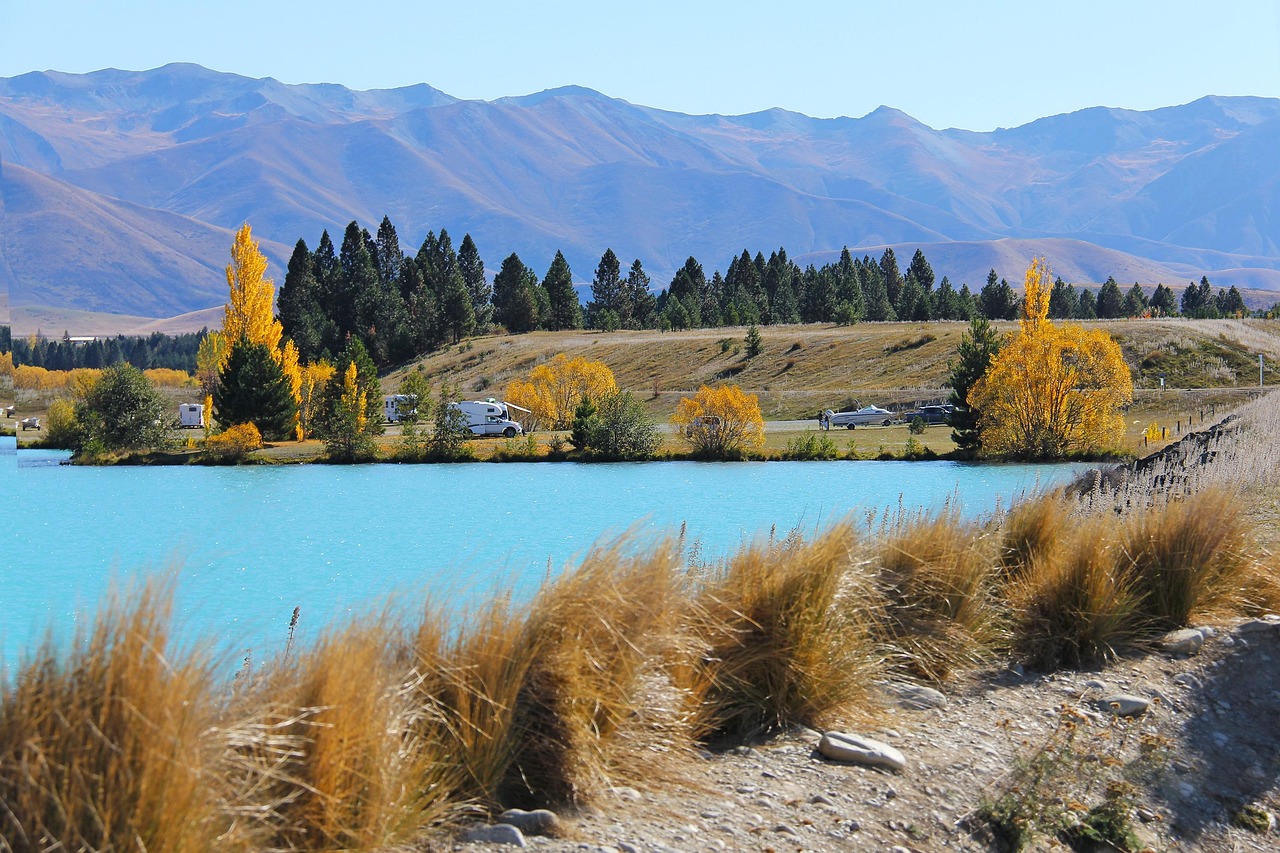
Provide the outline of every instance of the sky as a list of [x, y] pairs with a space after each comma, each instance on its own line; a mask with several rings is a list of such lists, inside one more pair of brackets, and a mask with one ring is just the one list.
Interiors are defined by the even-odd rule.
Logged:
[[1026, 0], [769, 0], [608, 3], [601, 0], [502, 0], [397, 2], [131, 0], [0, 1], [0, 78], [37, 70], [87, 72], [109, 67], [141, 71], [178, 60], [253, 77], [270, 76], [287, 83], [332, 82], [361, 90], [427, 83], [456, 97], [485, 100], [577, 84], [638, 104], [687, 113], [742, 114], [778, 106], [817, 117], [862, 116], [883, 104], [897, 108], [933, 127], [983, 131], [1096, 105], [1146, 110], [1186, 102], [1208, 94], [1280, 97], [1280, 0], [1085, 0], [1052, 4]]

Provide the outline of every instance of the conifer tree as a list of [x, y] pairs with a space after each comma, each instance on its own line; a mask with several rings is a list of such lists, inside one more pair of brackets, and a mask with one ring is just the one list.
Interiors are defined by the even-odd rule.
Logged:
[[485, 277], [483, 263], [471, 235], [466, 233], [458, 252], [458, 268], [471, 300], [476, 329], [486, 329], [492, 320], [493, 313], [492, 296], [492, 288]]
[[644, 270], [640, 260], [635, 259], [629, 271], [626, 282], [626, 286], [631, 307], [631, 318], [628, 328], [651, 328], [657, 323], [656, 299], [651, 290], [651, 280]]
[[1147, 311], [1149, 304], [1148, 298], [1139, 284], [1135, 282], [1133, 286], [1126, 292], [1122, 305], [1122, 315], [1128, 317], [1137, 317], [1142, 315]]
[[1097, 298], [1096, 311], [1098, 319], [1114, 319], [1124, 316], [1124, 297], [1113, 277], [1109, 277], [1100, 289]]
[[1000, 335], [985, 317], [979, 316], [971, 320], [969, 330], [963, 333], [956, 360], [947, 362], [950, 372], [948, 383], [952, 390], [948, 401], [955, 407], [950, 417], [950, 422], [953, 429], [951, 439], [962, 452], [977, 453], [982, 448], [979, 427], [980, 413], [970, 405], [969, 392], [986, 371], [1000, 349], [1002, 341]]
[[569, 266], [562, 253], [558, 251], [544, 279], [543, 284], [549, 300], [550, 309], [547, 326], [551, 331], [577, 329], [582, 327], [582, 308], [572, 284], [572, 276]]
[[615, 328], [621, 323], [623, 295], [624, 290], [619, 261], [611, 248], [607, 248], [601, 258], [592, 281], [592, 301], [587, 305], [588, 325], [592, 328], [606, 328], [610, 326]]
[[881, 275], [881, 281], [890, 304], [896, 310], [901, 298], [901, 292], [904, 282], [897, 262], [895, 253], [891, 247], [886, 247], [878, 263], [878, 267]]
[[467, 289], [460, 272], [456, 268], [443, 284], [443, 292], [441, 296], [440, 309], [443, 326], [452, 342], [456, 343], [464, 337], [473, 333], [475, 328], [475, 318], [470, 294]]
[[297, 408], [293, 389], [271, 349], [263, 343], [255, 343], [242, 336], [233, 341], [225, 364], [219, 374], [219, 381], [213, 392], [213, 416], [225, 427], [252, 422], [264, 438], [278, 440], [293, 437]]
[[1157, 316], [1175, 316], [1178, 312], [1178, 306], [1177, 299], [1172, 290], [1159, 282], [1150, 302], [1150, 307]]

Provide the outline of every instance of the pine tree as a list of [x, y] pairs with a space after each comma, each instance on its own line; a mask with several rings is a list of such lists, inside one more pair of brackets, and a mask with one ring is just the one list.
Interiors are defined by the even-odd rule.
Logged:
[[1082, 288], [1078, 299], [1076, 319], [1097, 319], [1096, 302], [1094, 294], [1086, 288]]
[[892, 303], [884, 284], [883, 276], [879, 267], [873, 263], [864, 263], [861, 276], [866, 319], [870, 321], [894, 321], [898, 319]]
[[623, 295], [624, 288], [618, 259], [611, 248], [607, 248], [601, 258], [592, 282], [592, 299], [587, 308], [588, 325], [592, 328], [616, 328], [621, 322]]
[[366, 322], [370, 319], [358, 315], [359, 308], [368, 308], [376, 300], [378, 291], [378, 276], [362, 230], [357, 222], [353, 221], [347, 226], [339, 256], [339, 272], [332, 317], [337, 327], [339, 339], [343, 340], [352, 335], [363, 336], [367, 329]]
[[1073, 285], [1065, 283], [1059, 276], [1055, 281], [1050, 294], [1049, 309], [1049, 318], [1054, 319], [1070, 319], [1074, 317], [1078, 308], [1078, 298]]
[[952, 439], [960, 450], [976, 454], [981, 448], [979, 424], [980, 413], [970, 407], [968, 399], [969, 391], [983, 375], [1000, 349], [1002, 341], [997, 331], [985, 317], [979, 316], [971, 320], [969, 330], [963, 334], [955, 360], [948, 363], [950, 374], [948, 382], [952, 390], [949, 401], [955, 408], [950, 417], [950, 422], [953, 428]]
[[891, 247], [886, 247], [880, 259], [878, 265], [881, 276], [881, 281], [890, 304], [896, 309], [900, 303], [902, 286], [904, 286], [904, 281], [899, 269], [895, 253]]
[[1157, 316], [1175, 316], [1178, 312], [1178, 306], [1177, 299], [1172, 290], [1159, 282], [1150, 302], [1150, 307]]
[[226, 427], [252, 422], [264, 438], [278, 440], [292, 437], [297, 410], [293, 389], [269, 346], [240, 337], [233, 341], [225, 364], [219, 374], [219, 381], [213, 392], [214, 418]]
[[582, 308], [572, 282], [572, 276], [569, 266], [562, 253], [558, 251], [542, 283], [549, 299], [550, 309], [547, 326], [552, 331], [582, 328]]
[[932, 293], [935, 279], [934, 273], [922, 250], [918, 248], [912, 258], [907, 271], [907, 276], [913, 276], [926, 294]]
[[299, 239], [288, 264], [288, 269], [277, 298], [277, 309], [284, 335], [295, 342], [303, 360], [309, 362], [318, 359], [324, 343], [324, 320], [319, 299], [319, 287], [314, 274], [313, 257], [304, 240]]
[[626, 291], [628, 292], [631, 309], [629, 328], [652, 328], [657, 321], [656, 299], [651, 290], [651, 282], [649, 276], [644, 272], [640, 259], [635, 259], [629, 271], [626, 282]]
[[475, 319], [471, 297], [460, 273], [456, 268], [445, 283], [440, 304], [443, 327], [454, 344], [475, 331]]
[[1136, 317], [1141, 316], [1147, 311], [1149, 304], [1147, 296], [1139, 284], [1135, 282], [1133, 286], [1126, 292], [1122, 305], [1122, 315], [1128, 317]]
[[471, 235], [466, 233], [458, 250], [458, 267], [471, 300], [476, 329], [486, 329], [492, 321], [493, 313], [492, 297], [493, 293], [484, 273], [484, 265]]
[[395, 227], [385, 214], [375, 239], [376, 255], [376, 267], [380, 283], [385, 285], [397, 281], [403, 257]]
[[1103, 284], [1097, 296], [1096, 312], [1099, 319], [1114, 319], [1124, 316], [1124, 297], [1113, 277], [1108, 277], [1107, 281]]

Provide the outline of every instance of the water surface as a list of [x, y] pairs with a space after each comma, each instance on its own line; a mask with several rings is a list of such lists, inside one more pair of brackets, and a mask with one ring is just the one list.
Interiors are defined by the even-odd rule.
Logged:
[[460, 607], [503, 587], [525, 597], [544, 579], [592, 547], [629, 531], [640, 545], [686, 530], [685, 542], [713, 560], [774, 529], [780, 537], [796, 526], [809, 533], [851, 515], [861, 526], [890, 509], [937, 509], [958, 496], [965, 515], [984, 513], [1027, 490], [1062, 481], [1080, 467], [888, 462], [505, 464], [222, 467], [87, 467], [59, 465], [66, 454], [24, 450], [14, 455], [12, 438], [0, 447], [0, 480], [15, 512], [4, 534], [0, 587], [0, 652], [10, 664], [49, 627], [67, 634], [118, 578], [179, 566], [178, 611], [184, 635], [214, 638], [228, 649], [254, 648], [257, 658], [283, 639], [292, 608], [301, 606], [303, 638], [348, 615], [365, 612], [395, 592], [419, 602], [426, 595]]

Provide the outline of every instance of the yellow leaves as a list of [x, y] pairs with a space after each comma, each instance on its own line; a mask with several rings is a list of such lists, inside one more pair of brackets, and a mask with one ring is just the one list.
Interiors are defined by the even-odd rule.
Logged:
[[226, 277], [229, 289], [229, 300], [226, 306], [222, 334], [230, 341], [234, 342], [242, 337], [251, 343], [267, 345], [273, 352], [278, 350], [282, 334], [282, 325], [275, 319], [273, 311], [274, 287], [272, 280], [264, 278], [268, 259], [258, 250], [258, 243], [252, 239], [250, 227], [246, 222], [237, 233], [231, 250], [232, 262], [226, 267]]
[[1119, 409], [1132, 401], [1132, 377], [1118, 346], [1104, 330], [1087, 330], [1075, 322], [1056, 325], [1047, 319], [1050, 273], [1043, 259], [1035, 259], [1027, 272], [1027, 299], [1019, 335], [1006, 345], [970, 392], [969, 401], [980, 414], [980, 428], [985, 452], [1032, 458], [1059, 458], [1069, 453], [1113, 448], [1122, 439], [1125, 427]]
[[717, 388], [702, 386], [693, 398], [681, 398], [671, 420], [696, 453], [722, 458], [761, 448], [764, 442], [764, 425], [757, 395], [747, 394], [736, 384]]
[[1026, 272], [1024, 281], [1025, 295], [1020, 323], [1021, 332], [1025, 334], [1038, 328], [1040, 324], [1047, 321], [1052, 284], [1050, 271], [1045, 258], [1034, 258]]
[[156, 387], [182, 388], [195, 386], [193, 377], [185, 371], [168, 368], [151, 368], [143, 371], [144, 376]]
[[571, 425], [575, 410], [585, 395], [595, 401], [617, 390], [616, 380], [610, 368], [602, 362], [576, 357], [570, 360], [561, 352], [545, 364], [539, 365], [532, 370], [527, 380], [515, 380], [506, 389], [506, 401], [531, 410], [537, 422], [553, 429], [566, 429]]
[[367, 392], [358, 384], [358, 370], [354, 361], [349, 363], [343, 377], [343, 389], [340, 399], [340, 405], [344, 411], [353, 416], [357, 434], [363, 434], [367, 425], [367, 416], [366, 412], [367, 398]]
[[310, 431], [313, 416], [319, 401], [319, 393], [335, 374], [335, 367], [325, 360], [316, 363], [303, 366], [299, 368], [299, 418], [297, 426], [299, 440], [303, 440]]
[[[295, 404], [295, 409], [299, 409], [301, 404], [302, 373], [297, 346], [292, 340], [288, 338], [279, 352], [279, 362], [283, 375], [289, 383], [290, 391]], [[299, 410], [294, 413], [294, 424], [295, 440], [301, 441], [304, 436], [301, 423]]]
[[196, 356], [196, 376], [202, 387], [209, 393], [217, 384], [219, 373], [229, 354], [228, 338], [222, 333], [215, 331], [207, 333], [200, 343]]
[[47, 391], [65, 391], [76, 397], [82, 397], [100, 377], [102, 371], [94, 368], [79, 368], [69, 371], [51, 371], [39, 366], [27, 365], [20, 365], [12, 369], [12, 378], [15, 389], [20, 390]]
[[0, 352], [0, 376], [4, 376], [13, 377], [14, 366], [11, 352]]
[[210, 436], [206, 439], [205, 449], [210, 455], [225, 459], [240, 459], [254, 450], [262, 448], [263, 442], [258, 428], [252, 423], [236, 424], [220, 434]]

